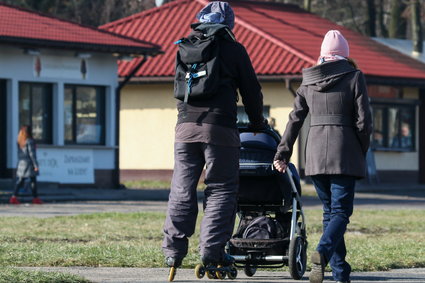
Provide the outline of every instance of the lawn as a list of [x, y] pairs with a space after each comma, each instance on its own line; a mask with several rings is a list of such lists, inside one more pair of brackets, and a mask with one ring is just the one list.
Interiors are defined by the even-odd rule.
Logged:
[[73, 275], [71, 274], [55, 272], [27, 271], [20, 270], [16, 268], [6, 268], [2, 267], [0, 270], [0, 283], [12, 283], [10, 282], [19, 283], [55, 283], [59, 282], [64, 283], [88, 283], [91, 282], [79, 276]]
[[[6, 272], [13, 272], [13, 267], [26, 266], [84, 266], [145, 267], [163, 267], [163, 257], [161, 252], [162, 226], [165, 217], [163, 213], [105, 213], [47, 218], [42, 219], [26, 217], [0, 217], [0, 266], [7, 267]], [[364, 271], [387, 270], [393, 268], [402, 268], [425, 267], [425, 240], [423, 236], [425, 232], [425, 210], [357, 210], [353, 215], [346, 238], [348, 251], [348, 260], [355, 271]], [[309, 246], [309, 254], [313, 249], [319, 240], [321, 228], [321, 210], [306, 210]], [[189, 256], [184, 260], [184, 267], [193, 268], [198, 262], [199, 255], [197, 251], [199, 228], [191, 241]]]

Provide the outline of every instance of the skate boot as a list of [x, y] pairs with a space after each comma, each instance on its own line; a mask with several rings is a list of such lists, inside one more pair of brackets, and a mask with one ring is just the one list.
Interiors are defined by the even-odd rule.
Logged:
[[169, 275], [168, 280], [169, 282], [173, 281], [176, 273], [177, 268], [181, 266], [182, 260], [182, 259], [175, 257], [166, 257], [165, 261], [166, 265], [170, 267]]
[[195, 274], [198, 279], [202, 279], [206, 274], [209, 279], [224, 279], [226, 276], [230, 279], [235, 279], [237, 276], [237, 270], [234, 265], [235, 261], [234, 258], [227, 254], [224, 254], [223, 258], [219, 261], [206, 258], [202, 258], [202, 264], [198, 264], [195, 268]]

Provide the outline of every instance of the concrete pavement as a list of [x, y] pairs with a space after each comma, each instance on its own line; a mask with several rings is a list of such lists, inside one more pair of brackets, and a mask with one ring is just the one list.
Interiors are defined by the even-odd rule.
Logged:
[[[168, 269], [164, 268], [109, 268], [101, 267], [97, 268], [87, 267], [28, 267], [22, 269], [29, 270], [34, 270], [64, 272], [75, 274], [97, 283], [128, 283], [151, 282], [167, 282], [168, 273]], [[356, 283], [364, 283], [368, 282], [379, 283], [404, 283], [408, 282], [413, 283], [425, 283], [425, 268], [419, 269], [399, 269], [383, 272], [353, 272], [351, 280]], [[238, 277], [234, 280], [225, 279], [228, 282], [274, 282], [285, 283], [308, 282], [308, 277], [309, 273], [307, 272], [302, 280], [293, 280], [287, 271], [268, 271], [260, 270], [252, 277], [247, 277], [242, 270], [238, 270]], [[202, 279], [196, 279], [193, 269], [178, 269], [174, 282], [220, 282], [215, 280], [210, 280], [205, 277]], [[326, 273], [324, 283], [336, 282], [331, 279], [331, 273]]]

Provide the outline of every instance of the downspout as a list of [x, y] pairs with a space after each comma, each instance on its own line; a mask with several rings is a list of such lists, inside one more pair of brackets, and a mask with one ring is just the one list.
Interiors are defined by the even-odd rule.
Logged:
[[120, 106], [121, 90], [139, 70], [144, 64], [147, 61], [148, 57], [147, 55], [143, 55], [143, 58], [133, 69], [125, 78], [122, 82], [120, 82], [116, 89], [115, 102], [115, 121], [116, 127], [115, 138], [116, 142], [115, 153], [115, 169], [114, 174], [113, 181], [115, 188], [119, 189], [121, 188], [120, 181], [120, 164], [119, 160], [120, 158], [119, 151], [120, 141], [119, 143], [120, 135]]

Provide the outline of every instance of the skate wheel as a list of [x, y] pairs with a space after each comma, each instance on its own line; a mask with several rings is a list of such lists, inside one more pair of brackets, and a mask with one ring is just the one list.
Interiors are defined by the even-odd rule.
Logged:
[[227, 272], [227, 276], [228, 278], [234, 280], [232, 279], [236, 279], [238, 272], [236, 268], [235, 267], [231, 267], [229, 272]]
[[222, 270], [223, 268], [223, 266], [219, 265], [217, 266], [218, 270], [214, 273], [216, 273], [216, 277], [221, 280], [225, 279], [226, 275], [226, 271]]
[[175, 267], [171, 267], [169, 273], [168, 280], [169, 282], [173, 281], [176, 273], [176, 269]]
[[215, 272], [211, 271], [206, 271], [206, 274], [209, 279], [217, 279], [216, 274]]
[[205, 269], [202, 264], [198, 264], [197, 266], [196, 264], [195, 270], [195, 274], [198, 279], [202, 279], [204, 276], [206, 272], [205, 273]]

